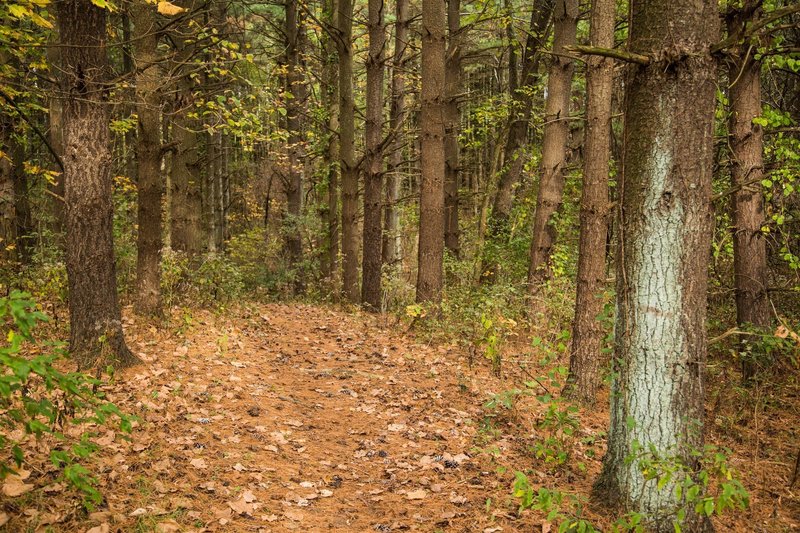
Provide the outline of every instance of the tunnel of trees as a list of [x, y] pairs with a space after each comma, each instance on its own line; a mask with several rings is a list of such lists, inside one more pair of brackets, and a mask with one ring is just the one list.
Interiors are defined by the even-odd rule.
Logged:
[[[708, 364], [725, 365], [727, 380], [749, 390], [776, 373], [796, 382], [800, 271], [800, 6], [790, 0], [529, 0], [284, 0], [9, 0], [0, 5], [0, 287], [4, 296], [24, 290], [57, 316], [68, 316], [69, 355], [81, 370], [139, 364], [126, 342], [122, 316], [130, 312], [159, 325], [178, 307], [253, 299], [327, 302], [410, 318], [412, 327], [443, 327], [472, 347], [485, 347], [496, 330], [520, 325], [525, 334], [540, 340], [565, 332], [568, 371], [563, 397], [589, 409], [610, 396], [607, 452], [593, 493], [601, 502], [635, 511], [655, 531], [704, 531], [708, 517], [685, 503], [677, 476], [655, 484], [634, 457], [670, 458], [691, 470], [703, 446]], [[500, 355], [487, 349], [495, 373], [502, 372]]]

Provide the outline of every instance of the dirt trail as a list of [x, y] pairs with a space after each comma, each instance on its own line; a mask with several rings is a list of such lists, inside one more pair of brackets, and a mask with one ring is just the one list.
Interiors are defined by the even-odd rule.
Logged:
[[[530, 395], [515, 397], [515, 408], [488, 413], [483, 406], [490, 394], [517, 388], [535, 372], [544, 372], [530, 346], [504, 347], [505, 381], [492, 376], [485, 360], [470, 369], [464, 351], [446, 346], [425, 346], [401, 332], [404, 327], [369, 315], [348, 314], [312, 305], [244, 305], [221, 314], [196, 311], [173, 315], [170, 328], [159, 329], [131, 319], [125, 321], [129, 344], [146, 363], [120, 373], [106, 391], [120, 408], [141, 418], [130, 437], [104, 429], [93, 439], [100, 447], [90, 461], [107, 503], [87, 517], [74, 495], [60, 483], [43, 447], [41, 465], [30, 465], [32, 490], [17, 499], [0, 500], [0, 519], [7, 514], [10, 521], [1, 531], [135, 532], [266, 531], [444, 531], [481, 533], [555, 530], [542, 513], [528, 511], [518, 515], [510, 492], [515, 470], [526, 470], [533, 484], [587, 496], [600, 468], [607, 418], [604, 408], [579, 412], [580, 426], [569, 440], [568, 461], [561, 466], [534, 457], [534, 447], [549, 435], [543, 421], [547, 407]], [[714, 520], [719, 531], [789, 531], [800, 527], [798, 496], [785, 486], [785, 460], [792, 424], [765, 418], [768, 427], [761, 448], [770, 453], [752, 470], [748, 445], [737, 445], [732, 463], [744, 473], [753, 509]], [[587, 518], [606, 528], [611, 513], [587, 507]], [[713, 426], [710, 441], [727, 445], [732, 438]], [[514, 368], [515, 362], [528, 362], [530, 371]]]
[[315, 307], [269, 305], [235, 321], [214, 320], [211, 315], [200, 316], [181, 342], [168, 339], [140, 344], [140, 354], [148, 363], [117, 378], [125, 385], [112, 396], [122, 405], [135, 404], [146, 428], [134, 432], [131, 446], [110, 435], [103, 444], [119, 450], [109, 467], [120, 473], [103, 488], [116, 526], [126, 530], [135, 522], [144, 525], [173, 524], [228, 531], [336, 530], [359, 531], [434, 530], [441, 527], [480, 532], [475, 515], [484, 513], [485, 476], [471, 451], [482, 400], [458, 385], [458, 358], [445, 349], [420, 346], [380, 329], [372, 317], [355, 318]]

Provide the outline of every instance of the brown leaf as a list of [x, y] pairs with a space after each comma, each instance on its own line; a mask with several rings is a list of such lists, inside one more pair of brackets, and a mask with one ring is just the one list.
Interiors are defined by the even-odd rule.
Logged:
[[285, 510], [284, 515], [291, 520], [299, 522], [304, 520], [305, 516], [301, 511], [290, 509], [286, 511]]
[[406, 494], [406, 498], [409, 500], [421, 500], [427, 498], [427, 492], [423, 489], [419, 489], [417, 490], [411, 491]]
[[228, 506], [236, 513], [242, 515], [251, 515], [254, 509], [254, 505], [245, 501], [243, 497], [236, 500], [228, 502]]
[[23, 477], [16, 475], [9, 475], [3, 484], [2, 491], [5, 496], [12, 497], [17, 497], [30, 491], [34, 488], [34, 484], [27, 484], [22, 481], [28, 476]]
[[108, 523], [104, 523], [100, 525], [93, 527], [87, 530], [86, 533], [109, 533], [110, 531], [110, 527]]
[[171, 519], [166, 521], [158, 523], [155, 528], [155, 533], [175, 533], [181, 530], [181, 526], [174, 520]]

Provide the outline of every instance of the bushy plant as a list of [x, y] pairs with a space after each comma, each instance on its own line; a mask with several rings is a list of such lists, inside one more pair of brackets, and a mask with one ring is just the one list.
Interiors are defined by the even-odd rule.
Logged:
[[79, 437], [67, 437], [65, 428], [72, 424], [85, 424], [89, 427], [98, 424], [112, 425], [124, 432], [131, 431], [131, 420], [112, 403], [106, 401], [98, 388], [101, 384], [99, 380], [77, 372], [66, 372], [58, 369], [54, 364], [65, 357], [63, 346], [57, 343], [43, 343], [35, 340], [33, 333], [38, 323], [48, 319], [37, 309], [29, 294], [14, 290], [8, 297], [0, 298], [0, 323], [5, 328], [4, 341], [0, 348], [0, 426], [4, 427], [0, 435], [0, 477], [4, 478], [25, 463], [31, 453], [31, 436], [39, 440], [45, 437], [51, 437], [50, 460], [65, 480], [84, 494], [87, 507], [102, 502], [102, 497], [95, 487], [91, 474], [80, 462], [95, 450], [95, 445], [89, 441], [89, 430], [81, 432]]

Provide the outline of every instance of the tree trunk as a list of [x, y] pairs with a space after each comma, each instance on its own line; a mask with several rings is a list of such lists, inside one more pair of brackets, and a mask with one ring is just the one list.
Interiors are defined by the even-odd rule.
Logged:
[[462, 75], [461, 58], [460, 0], [447, 0], [448, 47], [446, 55], [445, 72], [445, 167], [444, 190], [445, 228], [444, 240], [446, 249], [456, 258], [460, 257], [459, 206], [459, 176], [460, 172], [458, 135], [460, 126], [459, 101]]
[[172, 137], [177, 147], [172, 159], [171, 176], [171, 245], [174, 250], [194, 254], [200, 253], [203, 248], [201, 215], [202, 209], [201, 193], [200, 162], [198, 154], [198, 135], [194, 130], [194, 122], [187, 115], [192, 93], [187, 88], [179, 89], [177, 107], [172, 127]]
[[396, 0], [395, 23], [395, 36], [392, 66], [390, 124], [390, 129], [394, 134], [388, 160], [385, 200], [385, 225], [382, 249], [383, 264], [391, 265], [401, 260], [401, 247], [402, 239], [399, 226], [399, 211], [397, 207], [402, 181], [402, 174], [401, 167], [403, 159], [403, 148], [405, 144], [403, 125], [406, 116], [405, 105], [405, 70], [407, 61], [406, 52], [408, 44], [408, 31], [410, 22], [408, 12], [408, 0]]
[[366, 151], [365, 166], [364, 201], [362, 284], [362, 302], [368, 310], [377, 311], [381, 310], [381, 256], [382, 234], [381, 214], [383, 183], [383, 152], [382, 147], [384, 60], [385, 52], [384, 0], [368, 0], [368, 24], [369, 46], [366, 68], [367, 72], [365, 142]]
[[113, 218], [110, 137], [110, 114], [105, 85], [109, 72], [106, 50], [106, 11], [93, 5], [90, 0], [63, 0], [55, 4], [62, 51], [61, 90], [66, 96], [64, 104], [64, 166], [67, 240], [67, 270], [69, 290], [70, 328], [70, 349], [82, 369], [107, 364], [122, 367], [137, 363], [138, 359], [128, 349], [124, 340], [117, 292], [113, 243]]
[[342, 235], [343, 292], [346, 299], [354, 303], [359, 301], [358, 278], [358, 243], [357, 220], [358, 184], [358, 171], [355, 160], [355, 140], [353, 82], [352, 31], [353, 0], [338, 0], [337, 23], [337, 44], [339, 59], [339, 98], [340, 108], [339, 112], [340, 126], [339, 132], [342, 193], [341, 231]]
[[288, 252], [290, 268], [294, 271], [294, 294], [299, 295], [305, 291], [305, 284], [302, 270], [303, 253], [301, 223], [303, 192], [303, 148], [302, 115], [306, 97], [306, 88], [300, 53], [300, 35], [302, 31], [302, 17], [296, 0], [285, 0], [286, 70], [286, 93], [292, 96], [286, 99], [288, 140], [287, 144], [288, 156], [288, 167], [285, 182], [288, 216], [284, 218], [286, 241], [286, 248]]
[[29, 198], [29, 180], [24, 167], [25, 159], [25, 148], [22, 143], [16, 142], [12, 149], [14, 200], [16, 231], [16, 246], [18, 253], [18, 260], [23, 264], [29, 264], [33, 252], [35, 236]]
[[[731, 198], [733, 229], [735, 290], [737, 323], [741, 328], [753, 327], [763, 330], [771, 327], [771, 312], [768, 294], [766, 243], [761, 229], [765, 223], [762, 187], [761, 182], [764, 174], [763, 151], [763, 131], [761, 126], [753, 123], [753, 119], [761, 115], [761, 97], [760, 62], [754, 59], [749, 41], [736, 50], [729, 64], [730, 94], [730, 115], [729, 124], [731, 155], [731, 183], [736, 189]], [[751, 0], [730, 18], [728, 24], [728, 34], [733, 35], [742, 31], [746, 23], [756, 23], [760, 13], [760, 3]], [[743, 379], [748, 382], [757, 370], [756, 362], [750, 359], [742, 361]]]
[[217, 141], [217, 133], [213, 131], [208, 131], [204, 136], [206, 143], [206, 155], [205, 168], [206, 172], [203, 174], [202, 191], [202, 225], [208, 251], [214, 253], [220, 251], [217, 246], [216, 232], [217, 214], [217, 181], [218, 171], [217, 166], [219, 162], [219, 153]]
[[536, 294], [549, 274], [549, 263], [551, 251], [557, 235], [555, 216], [561, 204], [565, 179], [564, 170], [569, 127], [568, 121], [571, 96], [571, 86], [574, 64], [566, 48], [575, 44], [578, 12], [578, 0], [556, 0], [554, 7], [554, 32], [553, 49], [555, 53], [565, 55], [554, 55], [549, 69], [541, 166], [539, 171], [540, 179], [532, 235], [528, 281], [530, 294]]
[[[504, 165], [501, 170], [491, 213], [487, 226], [489, 240], [496, 240], [508, 235], [508, 221], [511, 213], [514, 188], [519, 181], [527, 158], [524, 149], [527, 139], [532, 107], [533, 91], [537, 82], [541, 52], [546, 41], [553, 13], [553, 0], [536, 0], [533, 7], [522, 63], [522, 71], [518, 86], [511, 88], [512, 111], [509, 117], [508, 133], [504, 147]], [[516, 71], [516, 61], [511, 61], [516, 52], [511, 52], [509, 61], [514, 63], [512, 68]]]
[[[612, 59], [599, 56], [590, 56], [587, 61], [587, 83], [586, 130], [583, 185], [580, 208], [580, 227], [576, 298], [567, 392], [573, 398], [585, 404], [593, 404], [601, 379], [603, 329], [598, 317], [604, 308], [603, 293], [606, 270], [605, 255], [608, 216], [610, 209], [608, 194], [609, 164], [611, 140], [612, 85], [614, 64]], [[615, 0], [594, 0], [592, 5], [590, 41], [594, 47], [614, 48]]]
[[[338, 204], [339, 186], [339, 141], [337, 135], [339, 128], [338, 77], [337, 66], [337, 56], [335, 43], [328, 32], [322, 32], [323, 71], [323, 84], [321, 88], [323, 105], [327, 113], [327, 146], [323, 156], [327, 180], [327, 198], [326, 221], [327, 232], [326, 241], [326, 253], [322, 270], [333, 286], [339, 285], [333, 280], [337, 279], [339, 264], [339, 208]], [[330, 29], [335, 29], [335, 0], [324, 0], [322, 18], [325, 25]]]
[[135, 309], [140, 315], [159, 316], [162, 312], [161, 288], [162, 208], [163, 185], [161, 177], [161, 97], [159, 88], [162, 82], [157, 61], [158, 32], [157, 13], [153, 5], [143, 2], [133, 2], [129, 10], [134, 24], [134, 50], [136, 66], [136, 110], [138, 117], [137, 154], [138, 220], [137, 253], [137, 292]]
[[[48, 140], [53, 151], [63, 160], [64, 151], [63, 128], [63, 99], [57, 94], [51, 94], [48, 98]], [[55, 160], [52, 169], [58, 172], [53, 182], [46, 185], [51, 193], [51, 214], [53, 221], [53, 229], [56, 234], [63, 234], [65, 227], [64, 182], [63, 170]], [[56, 42], [47, 46], [47, 61], [51, 68], [57, 71], [61, 68], [61, 52]], [[59, 247], [63, 246], [63, 241], [59, 239]]]
[[16, 261], [16, 213], [15, 208], [13, 146], [12, 136], [14, 132], [13, 123], [9, 116], [0, 116], [0, 262]]
[[[664, 461], [673, 458], [694, 471], [696, 457], [691, 453], [703, 449], [704, 370], [706, 355], [706, 308], [707, 272], [712, 228], [711, 193], [716, 75], [716, 65], [709, 48], [718, 38], [717, 2], [710, 0], [634, 0], [631, 6], [629, 50], [652, 58], [648, 66], [631, 65], [626, 85], [623, 175], [619, 184], [621, 192], [620, 229], [617, 274], [617, 317], [608, 448], [597, 489], [600, 496], [643, 514], [648, 527], [659, 532], [671, 532], [682, 502], [675, 499], [675, 479], [659, 490], [656, 479], [644, 480], [638, 455], [654, 452]], [[695, 514], [692, 503], [680, 528], [686, 532], [703, 531], [707, 524]]]
[[420, 118], [421, 140], [421, 168], [418, 270], [416, 293], [416, 302], [431, 302], [437, 304], [441, 302], [443, 281], [444, 227], [444, 192], [445, 156], [444, 144], [445, 130], [445, 70], [446, 31], [445, 0], [422, 0], [421, 114]]

